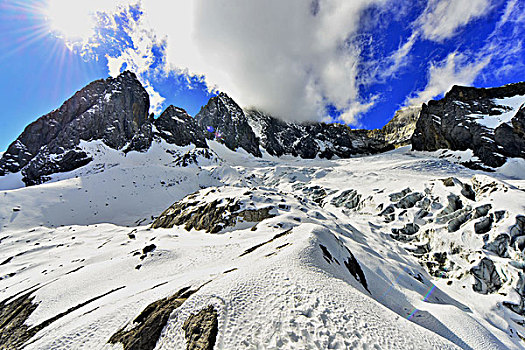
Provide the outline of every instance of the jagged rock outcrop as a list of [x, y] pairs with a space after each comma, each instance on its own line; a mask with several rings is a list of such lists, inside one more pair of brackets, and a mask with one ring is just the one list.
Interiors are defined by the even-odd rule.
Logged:
[[132, 327], [126, 327], [113, 334], [108, 342], [112, 344], [121, 343], [124, 350], [152, 350], [154, 349], [162, 331], [168, 322], [170, 316], [173, 311], [181, 306], [196, 290], [192, 290], [188, 287], [180, 290], [172, 296], [161, 299], [150, 304], [133, 320]]
[[[163, 212], [151, 225], [152, 228], [171, 228], [175, 226], [184, 225], [185, 229], [189, 231], [193, 229], [198, 230], [204, 230], [210, 233], [217, 233], [226, 228], [235, 226], [239, 222], [248, 222], [257, 223], [261, 221], [275, 216], [272, 212], [274, 206], [270, 205], [259, 207], [253, 207], [248, 204], [251, 200], [251, 193], [247, 193], [230, 197], [221, 189], [213, 189], [209, 191], [201, 191], [188, 196], [175, 203]], [[222, 195], [216, 199], [217, 193]]]
[[155, 134], [162, 138], [167, 142], [179, 146], [185, 146], [193, 144], [198, 148], [208, 148], [204, 132], [202, 128], [197, 124], [196, 120], [189, 115], [184, 109], [171, 105], [153, 122], [157, 130]]
[[345, 208], [352, 209], [356, 208], [361, 200], [361, 195], [356, 192], [358, 191], [351, 189], [343, 191], [343, 192], [339, 195], [333, 198], [331, 202], [331, 204], [337, 207], [341, 207], [344, 206]]
[[501, 287], [502, 283], [499, 275], [496, 270], [493, 261], [485, 257], [481, 260], [479, 264], [471, 269], [471, 272], [475, 278], [475, 282], [473, 286], [474, 291], [483, 294], [493, 293]]
[[182, 328], [185, 332], [185, 338], [187, 342], [186, 350], [213, 350], [218, 332], [218, 314], [213, 305], [210, 305], [195, 314], [190, 315], [184, 323]]
[[[232, 150], [242, 148], [249, 153], [257, 157], [262, 157], [261, 153], [259, 149], [259, 143], [256, 136], [249, 124], [245, 114], [241, 107], [238, 106], [237, 103], [226, 94], [221, 92], [218, 96], [211, 98], [208, 102], [199, 112], [195, 117], [196, 121], [204, 131], [208, 127], [212, 127], [216, 130], [220, 131], [222, 140], [226, 146]], [[211, 133], [208, 137], [214, 137]]]
[[261, 145], [272, 156], [292, 155], [308, 159], [318, 157], [330, 159], [334, 157], [346, 158], [358, 154], [374, 154], [395, 148], [383, 140], [370, 136], [368, 130], [354, 130], [345, 125], [340, 124], [310, 123], [297, 124], [280, 120], [260, 111], [254, 110], [247, 110], [246, 115], [250, 124], [258, 137]]
[[28, 325], [27, 321], [40, 304], [40, 301], [35, 301], [34, 293], [41, 288], [37, 287], [28, 292], [21, 295], [16, 295], [0, 302], [0, 349], [16, 350], [25, 348], [28, 341], [38, 333], [57, 321], [83, 307], [119, 290], [125, 287], [119, 287], [97, 296], [67, 309], [37, 324]]
[[59, 108], [40, 118], [26, 127], [24, 131], [9, 147], [0, 161], [0, 175], [22, 171], [26, 185], [38, 184], [46, 180], [46, 176], [54, 173], [73, 170], [92, 161], [90, 156], [77, 147], [81, 140], [101, 140], [111, 148], [121, 149], [134, 139], [134, 144], [140, 151], [149, 148], [149, 133], [143, 128], [150, 120], [148, 113], [149, 107], [149, 96], [134, 74], [127, 71], [115, 78], [95, 81], [79, 91]]
[[409, 145], [413, 134], [416, 128], [416, 123], [419, 117], [419, 114], [421, 110], [421, 106], [410, 106], [399, 109], [391, 120], [381, 129], [377, 129], [369, 131], [369, 136], [383, 141], [396, 147]]
[[525, 108], [523, 104], [525, 100], [525, 82], [494, 88], [478, 88], [454, 86], [441, 100], [433, 101], [423, 105], [412, 140], [413, 150], [434, 151], [439, 149], [462, 150], [472, 149], [473, 153], [480, 160], [464, 163], [470, 167], [475, 168], [498, 167], [503, 165], [508, 157], [518, 157], [525, 158]]

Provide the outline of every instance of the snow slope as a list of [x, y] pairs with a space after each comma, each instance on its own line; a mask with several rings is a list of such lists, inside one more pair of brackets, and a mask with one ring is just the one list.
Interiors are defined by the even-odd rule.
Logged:
[[493, 101], [498, 108], [500, 113], [502, 114], [496, 115], [469, 114], [468, 116], [476, 118], [478, 123], [488, 128], [493, 129], [497, 127], [502, 123], [510, 123], [511, 119], [515, 116], [518, 110], [522, 107], [525, 102], [525, 95], [515, 95], [517, 96], [508, 97], [500, 99], [494, 99]]
[[[14, 180], [0, 177], [0, 300], [17, 297], [31, 288], [37, 307], [24, 323], [33, 327], [66, 312], [41, 330], [24, 345], [28, 349], [122, 349], [122, 344], [108, 344], [109, 338], [136, 318], [146, 306], [187, 286], [200, 289], [172, 313], [154, 349], [185, 349], [184, 323], [191, 314], [211, 304], [218, 311], [217, 349], [457, 349], [521, 349], [524, 318], [501, 305], [510, 297], [516, 297], [517, 269], [510, 267], [508, 259], [491, 256], [499, 269], [508, 272], [499, 293], [483, 295], [472, 290], [474, 278], [467, 272], [489, 253], [483, 250], [483, 237], [474, 232], [474, 220], [463, 223], [457, 231], [450, 232], [436, 218], [447, 205], [447, 197], [462, 190], [459, 183], [490, 184], [494, 190], [476, 196], [476, 201], [460, 197], [465, 206], [476, 207], [491, 203], [492, 210], [505, 209], [505, 217], [494, 224], [486, 239], [510, 230], [517, 215], [525, 213], [525, 194], [517, 181], [502, 174], [486, 175], [428, 154], [411, 152], [405, 147], [380, 155], [341, 160], [278, 159], [265, 154], [261, 160], [243, 152], [233, 152], [217, 142], [209, 141], [212, 157], [206, 157], [192, 147], [181, 148], [156, 141], [147, 153], [130, 152], [126, 155], [95, 142], [81, 144], [95, 155], [93, 163], [69, 173], [56, 174], [47, 184], [24, 188]], [[203, 204], [234, 197], [242, 210], [272, 206], [271, 217], [258, 222], [242, 220], [216, 234], [180, 227], [151, 229], [149, 224], [169, 206], [183, 199]], [[449, 252], [444, 266], [431, 267], [410, 251], [426, 243], [432, 252]], [[392, 232], [412, 222], [421, 227], [417, 241], [404, 242]], [[418, 203], [395, 206], [404, 200], [394, 200], [389, 196], [407, 188], [419, 198]], [[196, 154], [197, 163], [183, 167], [178, 160], [184, 154]], [[419, 217], [427, 197], [429, 216]], [[379, 215], [391, 205], [394, 213]], [[454, 176], [451, 185], [441, 180]], [[394, 221], [384, 220], [394, 214]]]

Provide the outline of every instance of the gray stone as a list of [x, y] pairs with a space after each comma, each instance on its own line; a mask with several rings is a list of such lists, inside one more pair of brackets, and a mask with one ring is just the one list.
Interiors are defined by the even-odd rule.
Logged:
[[[202, 130], [206, 130], [206, 128], [210, 126], [219, 131], [222, 135], [221, 141], [231, 150], [235, 150], [238, 148], [242, 148], [249, 153], [257, 157], [261, 157], [262, 155], [259, 149], [259, 143], [257, 137], [248, 123], [247, 117], [241, 107], [238, 106], [236, 102], [227, 95], [221, 92], [218, 96], [211, 98], [208, 102], [199, 112], [195, 117], [196, 120]], [[211, 134], [207, 137], [212, 138]]]
[[185, 338], [187, 342], [186, 350], [213, 350], [218, 332], [218, 316], [217, 312], [213, 306], [209, 305], [208, 307], [203, 309], [196, 314], [192, 314], [187, 318], [182, 327], [185, 333]]
[[357, 193], [357, 191], [350, 189], [351, 190], [346, 190], [342, 192], [339, 196], [333, 198], [331, 202], [331, 204], [337, 207], [339, 207], [344, 206], [344, 207], [349, 209], [353, 209], [357, 207], [361, 199], [361, 195]]
[[492, 205], [490, 204], [484, 204], [486, 205], [479, 206], [475, 208], [475, 212], [473, 216], [474, 219], [486, 216], [492, 208]]
[[499, 234], [492, 242], [488, 243], [486, 243], [482, 248], [492, 252], [493, 252], [499, 256], [505, 258], [509, 257], [508, 250], [509, 245], [510, 241], [510, 237], [506, 234]]
[[211, 202], [193, 202], [187, 197], [175, 203], [163, 212], [151, 225], [152, 228], [171, 228], [175, 226], [184, 225], [185, 229], [189, 231], [192, 229], [199, 230], [204, 230], [210, 233], [217, 233], [227, 227], [231, 227], [235, 226], [239, 219], [249, 222], [258, 222], [275, 216], [269, 212], [274, 208], [272, 206], [256, 209], [250, 209], [240, 210], [240, 205], [238, 201], [232, 198], [217, 199]]
[[488, 128], [478, 122], [477, 118], [472, 114], [491, 115], [499, 115], [504, 112], [502, 106], [498, 106], [493, 100], [520, 95], [525, 95], [525, 82], [494, 88], [478, 88], [454, 86], [441, 100], [428, 102], [428, 104], [423, 104], [412, 139], [413, 150], [435, 151], [439, 149], [464, 150], [470, 149], [482, 161], [478, 162], [471, 161], [463, 164], [469, 167], [477, 169], [488, 169], [498, 167], [503, 165], [508, 157], [518, 157], [525, 158], [525, 135], [522, 128], [525, 123], [525, 110], [522, 106], [511, 120], [511, 125], [503, 123], [495, 129]]
[[173, 295], [156, 301], [150, 304], [133, 320], [132, 327], [126, 326], [111, 336], [108, 343], [114, 344], [121, 343], [124, 350], [153, 350], [157, 343], [163, 330], [167, 323], [172, 312], [183, 304], [195, 291], [188, 288], [184, 288]]
[[523, 236], [525, 235], [525, 216], [519, 215], [516, 218], [516, 223], [510, 229], [510, 235], [512, 239], [515, 239], [516, 237]]
[[493, 218], [492, 213], [491, 215], [483, 218], [474, 224], [475, 233], [478, 234], [483, 234], [488, 232], [492, 229]]
[[291, 155], [307, 159], [311, 159], [317, 157], [329, 159], [334, 157], [345, 158], [359, 154], [372, 154], [394, 149], [393, 145], [385, 140], [383, 136], [368, 130], [354, 130], [345, 125], [307, 122], [299, 124], [280, 120], [261, 111], [253, 110], [247, 110], [246, 115], [250, 124], [254, 130], [257, 129], [260, 144], [269, 154], [274, 156]]
[[393, 202], [397, 202], [411, 192], [411, 188], [407, 188], [403, 190], [402, 191], [390, 194], [389, 195], [390, 200]]
[[199, 126], [195, 119], [188, 115], [184, 109], [170, 105], [154, 122], [157, 131], [155, 135], [162, 138], [167, 142], [179, 146], [186, 146], [192, 144], [199, 148], [208, 148], [206, 141], [204, 130], [201, 126]]
[[473, 286], [473, 290], [481, 294], [488, 294], [493, 293], [499, 290], [502, 285], [501, 279], [495, 268], [494, 263], [488, 257], [484, 257], [477, 266], [473, 267], [470, 271], [475, 278], [475, 282]]
[[449, 232], [455, 232], [459, 230], [463, 224], [470, 220], [472, 218], [472, 214], [469, 210], [465, 210], [460, 213], [458, 212], [454, 212], [456, 213], [450, 215], [455, 216], [447, 223], [447, 228]]
[[463, 204], [458, 196], [454, 194], [449, 194], [451, 195], [447, 196], [448, 204], [438, 215], [438, 217], [443, 216], [449, 215], [453, 213], [458, 210], [463, 208]]
[[461, 190], [461, 194], [466, 197], [466, 198], [471, 200], [474, 201], [476, 200], [476, 195], [471, 185], [463, 183], [461, 183], [462, 188]]
[[392, 228], [392, 233], [396, 235], [402, 234], [403, 235], [413, 235], [418, 232], [420, 228], [417, 224], [413, 223], [409, 223], [404, 226], [404, 227], [400, 229]]
[[[24, 182], [28, 185], [37, 184], [47, 180], [48, 176], [54, 173], [73, 170], [90, 162], [92, 157], [76, 147], [82, 141], [101, 140], [111, 148], [122, 149], [138, 134], [148, 132], [142, 127], [149, 122], [149, 96], [133, 73], [127, 71], [115, 78], [95, 81], [79, 91], [59, 108], [40, 118], [26, 127], [22, 134], [10, 145], [0, 161], [0, 175], [22, 171]], [[135, 142], [138, 151], [149, 148], [147, 137], [145, 142]]]
[[412, 193], [407, 195], [399, 200], [395, 205], [398, 208], [406, 209], [414, 207], [416, 203], [422, 199], [423, 199], [424, 195], [422, 193], [416, 192], [417, 193]]

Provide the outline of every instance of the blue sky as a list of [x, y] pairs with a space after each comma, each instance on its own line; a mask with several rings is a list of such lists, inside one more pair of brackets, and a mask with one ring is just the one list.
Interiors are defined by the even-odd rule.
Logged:
[[0, 98], [2, 109], [0, 117], [0, 151], [5, 150], [28, 123], [58, 107], [75, 92], [93, 80], [116, 75], [125, 68], [134, 71], [150, 94], [153, 112], [158, 115], [169, 103], [182, 107], [193, 115], [218, 91], [224, 91], [242, 105], [256, 107], [284, 119], [303, 121], [317, 120], [343, 122], [355, 127], [373, 128], [382, 127], [400, 107], [422, 103], [440, 96], [454, 84], [490, 87], [525, 80], [525, 3], [519, 0], [431, 0], [399, 1], [387, 0], [314, 0], [310, 2], [299, 0], [280, 1], [228, 0], [215, 2], [176, 0], [168, 2], [157, 0], [38, 0], [0, 0]]

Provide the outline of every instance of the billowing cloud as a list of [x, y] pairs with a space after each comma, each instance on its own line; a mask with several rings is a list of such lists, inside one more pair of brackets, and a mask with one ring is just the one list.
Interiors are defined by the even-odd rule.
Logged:
[[[405, 101], [405, 105], [415, 105], [424, 103], [445, 93], [454, 85], [472, 85], [475, 80], [480, 77], [485, 81], [489, 75], [492, 79], [498, 80], [510, 74], [518, 68], [525, 66], [522, 60], [523, 48], [523, 37], [522, 32], [525, 21], [525, 5], [516, 0], [508, 0], [501, 15], [492, 32], [480, 46], [475, 54], [455, 51], [451, 53], [442, 61], [430, 63], [427, 74], [428, 78], [425, 88], [411, 96]], [[481, 13], [481, 11], [473, 9], [471, 13]], [[479, 4], [479, 9], [484, 4]]]
[[318, 120], [325, 115], [327, 106], [334, 107], [342, 113], [343, 121], [354, 122], [359, 112], [368, 109], [373, 100], [361, 98], [359, 84], [360, 47], [354, 36], [359, 28], [360, 13], [368, 7], [384, 3], [388, 0], [319, 0], [312, 2], [300, 0], [279, 1], [232, 0], [217, 2], [176, 0], [168, 3], [158, 0], [139, 2], [141, 13], [140, 18], [130, 19], [127, 31], [131, 45], [120, 52], [106, 55], [112, 76], [119, 72], [123, 64], [142, 76], [151, 66], [152, 48], [164, 39], [165, 74], [174, 71], [192, 76], [203, 76], [208, 86], [228, 93], [242, 105], [260, 108], [275, 115], [294, 120]]
[[[517, 33], [512, 51], [508, 46], [511, 41], [501, 42], [498, 35], [484, 43], [478, 53], [470, 47], [468, 53], [447, 40], [447, 56], [440, 55], [437, 61], [421, 63], [421, 52], [413, 52], [421, 40], [429, 40], [431, 45], [443, 45], [446, 40], [458, 34], [461, 28], [490, 12], [493, 7], [488, 0], [457, 1], [453, 0], [428, 0], [427, 5], [413, 3], [400, 5], [392, 0], [265, 0], [190, 1], [174, 0], [168, 2], [157, 0], [119, 0], [110, 5], [104, 0], [94, 0], [86, 11], [95, 15], [98, 28], [93, 35], [80, 41], [69, 40], [77, 50], [107, 57], [109, 74], [116, 75], [124, 68], [134, 70], [152, 98], [152, 111], [158, 114], [165, 100], [154, 88], [155, 82], [174, 75], [187, 77], [188, 84], [197, 77], [211, 89], [224, 91], [245, 107], [255, 107], [284, 119], [301, 121], [314, 120], [327, 120], [327, 111], [338, 111], [340, 120], [352, 125], [359, 125], [361, 116], [386, 99], [385, 92], [368, 88], [380, 84], [390, 84], [416, 61], [428, 67], [426, 86], [410, 96], [405, 102], [411, 104], [425, 102], [445, 92], [454, 84], [471, 84], [491, 61], [498, 60], [501, 74], [512, 70], [514, 63], [505, 58], [502, 52], [522, 53], [522, 45]], [[401, 24], [410, 11], [415, 11], [414, 21], [405, 24], [406, 33], [401, 34], [399, 46], [392, 51], [383, 50], [381, 40], [374, 34], [388, 29], [384, 22], [393, 18]], [[507, 0], [496, 29], [507, 30], [511, 24], [520, 22], [520, 0]]]
[[175, 2], [173, 11], [166, 11], [164, 1], [160, 7], [154, 2], [143, 3], [145, 15], [157, 34], [161, 33], [169, 38], [166, 51], [169, 69], [184, 69], [190, 74], [204, 75], [208, 85], [229, 93], [242, 105], [261, 108], [272, 114], [295, 120], [317, 120], [324, 116], [326, 106], [331, 105], [343, 113], [345, 122], [353, 122], [356, 116], [353, 112], [363, 110], [371, 101], [361, 99], [358, 84], [360, 49], [351, 39], [359, 28], [359, 17], [362, 11], [372, 5], [386, 2], [381, 0], [369, 1], [324, 0], [311, 3], [303, 0], [292, 0], [284, 2], [279, 0], [257, 1], [231, 0], [226, 2], [192, 1]]

